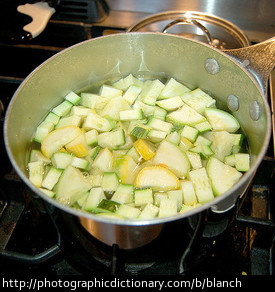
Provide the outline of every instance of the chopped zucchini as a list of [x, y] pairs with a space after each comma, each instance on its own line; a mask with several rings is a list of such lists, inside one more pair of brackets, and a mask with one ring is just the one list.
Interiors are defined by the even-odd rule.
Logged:
[[160, 205], [160, 201], [164, 198], [168, 198], [168, 194], [165, 192], [155, 192], [153, 193], [154, 205], [155, 205], [159, 207]]
[[183, 196], [183, 204], [188, 205], [193, 205], [197, 203], [197, 197], [195, 191], [194, 185], [193, 185], [192, 181], [187, 180], [183, 180], [179, 183], [181, 184], [181, 188]]
[[60, 169], [64, 169], [69, 165], [71, 165], [73, 157], [72, 154], [71, 154], [67, 152], [57, 152], [52, 155], [51, 160], [54, 167]]
[[80, 106], [82, 105], [78, 106], [73, 106], [71, 110], [70, 115], [75, 115], [79, 116], [83, 118], [86, 118], [89, 113], [93, 113], [93, 109], [88, 108], [84, 106]]
[[123, 129], [118, 129], [120, 130], [116, 130], [109, 132], [105, 132], [98, 135], [98, 145], [102, 147], [103, 148], [108, 147], [111, 151], [112, 149], [116, 149], [120, 146], [124, 145], [126, 141], [125, 140], [125, 134]]
[[90, 164], [88, 160], [82, 158], [76, 157], [72, 157], [72, 160], [71, 165], [75, 167], [83, 170], [87, 170], [89, 166], [89, 164]]
[[235, 156], [234, 154], [230, 154], [232, 155], [225, 156], [224, 161], [224, 163], [233, 167], [235, 167]]
[[62, 173], [62, 170], [60, 169], [54, 168], [56, 167], [51, 167], [50, 169], [43, 180], [42, 185], [43, 188], [50, 190], [54, 189], [53, 188], [57, 183]]
[[45, 164], [50, 164], [51, 162], [51, 160], [43, 155], [41, 151], [36, 149], [32, 149], [31, 152], [29, 162], [41, 161]]
[[109, 99], [96, 94], [88, 93], [85, 92], [81, 93], [81, 98], [80, 105], [84, 106], [91, 109], [98, 110], [103, 109], [109, 101]]
[[141, 98], [144, 103], [148, 105], [155, 105], [156, 101], [159, 96], [161, 92], [165, 86], [160, 80], [156, 79], [151, 82], [150, 83], [148, 86], [144, 87], [141, 93]]
[[204, 114], [205, 108], [211, 107], [215, 107], [216, 100], [209, 95], [205, 92], [199, 88], [184, 94], [181, 97], [183, 101], [191, 107], [197, 112], [201, 114]]
[[180, 97], [179, 96], [175, 96], [170, 98], [158, 101], [156, 103], [158, 106], [166, 110], [167, 111], [172, 111], [177, 109], [181, 107], [184, 103]]
[[110, 99], [113, 98], [117, 97], [122, 95], [123, 91], [114, 87], [109, 85], [104, 84], [100, 87], [99, 91], [99, 95]]
[[68, 101], [74, 105], [78, 104], [81, 100], [81, 97], [79, 95], [72, 91], [71, 91], [65, 96], [65, 100], [67, 100]]
[[173, 127], [173, 125], [172, 124], [153, 117], [148, 121], [147, 126], [151, 127], [153, 129], [166, 132], [168, 135]]
[[243, 172], [247, 172], [249, 170], [250, 166], [250, 157], [248, 153], [236, 153], [235, 156], [235, 168], [239, 171]]
[[95, 129], [99, 131], [100, 132], [107, 132], [111, 130], [114, 126], [112, 122], [108, 119], [104, 118], [101, 116], [95, 113], [90, 113], [84, 122], [82, 127], [87, 131], [93, 129]]
[[167, 114], [167, 111], [163, 108], [156, 106], [155, 105], [153, 113], [153, 117], [157, 119], [162, 120], [164, 121]]
[[197, 198], [199, 203], [205, 203], [210, 201], [214, 199], [214, 196], [208, 176], [205, 168], [202, 168], [190, 171], [188, 175], [194, 186]]
[[241, 178], [242, 174], [233, 167], [230, 166], [225, 164], [218, 159], [214, 157], [210, 157], [207, 163], [206, 169], [211, 183], [214, 194], [217, 196], [221, 195], [227, 191], [234, 185], [237, 183], [240, 178]]
[[54, 128], [54, 124], [51, 122], [47, 121], [43, 121], [37, 128], [35, 132], [35, 134], [33, 140], [39, 143], [41, 143]]
[[119, 157], [117, 158], [114, 164], [114, 169], [117, 173], [120, 180], [123, 184], [131, 184], [134, 182], [135, 176], [135, 172], [137, 169], [137, 164], [134, 160], [130, 155], [125, 155], [121, 157]]
[[179, 188], [179, 183], [178, 179], [173, 172], [163, 167], [157, 166], [154, 166], [150, 167], [144, 167], [138, 174], [135, 180], [135, 187], [138, 188], [150, 188], [154, 191], [165, 191], [177, 189]]
[[143, 119], [143, 114], [142, 109], [132, 109], [130, 110], [120, 111], [119, 116], [121, 121], [127, 121], [138, 120]]
[[186, 176], [189, 170], [190, 166], [189, 160], [188, 159], [184, 151], [183, 151], [177, 146], [176, 145], [165, 140], [163, 140], [159, 146], [156, 152], [156, 154], [154, 158], [154, 163], [157, 165], [164, 165], [170, 170], [177, 176], [181, 178]]
[[203, 122], [196, 124], [193, 126], [198, 130], [199, 130], [200, 133], [205, 133], [203, 132], [211, 131], [212, 129], [212, 128], [211, 124], [207, 121], [203, 121]]
[[117, 174], [114, 172], [105, 172], [103, 175], [102, 183], [102, 187], [105, 192], [112, 192], [116, 191], [119, 185], [119, 180]]
[[186, 104], [185, 103], [182, 107], [177, 110], [170, 113], [166, 116], [166, 120], [169, 122], [170, 122], [175, 125], [187, 125], [192, 126], [205, 121], [207, 119], [206, 118], [197, 112], [191, 107]]
[[131, 135], [137, 138], [138, 139], [142, 138], [146, 138], [148, 131], [149, 130], [145, 127], [141, 126], [135, 126], [131, 132]]
[[197, 169], [202, 167], [202, 163], [201, 156], [199, 153], [189, 152], [191, 151], [186, 151], [186, 154], [190, 162], [192, 169]]
[[134, 195], [134, 201], [136, 206], [140, 206], [145, 205], [151, 203], [153, 203], [153, 194], [152, 189], [148, 188], [149, 189], [135, 190]]
[[183, 137], [182, 136], [180, 140], [179, 147], [184, 151], [186, 151], [194, 147], [194, 146], [187, 138]]
[[177, 204], [177, 212], [179, 212], [181, 208], [183, 200], [183, 194], [181, 189], [179, 190], [171, 190], [167, 192], [168, 196], [169, 199], [172, 200], [176, 200]]
[[180, 96], [184, 94], [185, 92], [189, 92], [191, 90], [173, 78], [171, 78], [166, 82], [165, 86], [161, 92], [159, 97], [157, 98], [160, 99], [165, 99], [177, 96]]
[[66, 100], [64, 100], [64, 101], [52, 109], [52, 112], [58, 116], [61, 117], [66, 116], [70, 111], [73, 106], [74, 105], [70, 102]]
[[167, 133], [163, 131], [155, 130], [150, 130], [147, 135], [150, 141], [156, 143], [161, 142], [166, 137]]
[[181, 133], [181, 136], [186, 138], [193, 143], [194, 143], [198, 136], [199, 132], [198, 130], [194, 128], [187, 125], [185, 125]]
[[96, 168], [102, 171], [103, 172], [109, 172], [111, 171], [113, 167], [114, 159], [112, 153], [108, 148], [105, 148], [101, 150], [94, 160], [94, 162], [92, 165], [93, 168]]
[[64, 117], [60, 118], [59, 122], [56, 124], [55, 129], [56, 129], [66, 126], [74, 126], [79, 127], [81, 124], [81, 116], [77, 115], [71, 115], [73, 116]]
[[40, 188], [42, 185], [43, 178], [44, 174], [45, 165], [44, 165], [43, 161], [34, 161], [36, 162], [32, 162], [28, 163], [28, 167], [29, 177], [30, 180], [35, 186]]
[[43, 193], [52, 198], [54, 198], [56, 194], [54, 191], [42, 188], [39, 188]]
[[71, 141], [65, 145], [66, 150], [76, 156], [81, 158], [87, 156], [88, 154], [88, 150], [89, 150], [86, 139], [85, 134], [82, 132], [81, 134]]
[[59, 151], [62, 147], [70, 142], [80, 135], [82, 132], [80, 128], [75, 126], [67, 126], [55, 130], [49, 133], [43, 140], [41, 144], [41, 150], [44, 155], [48, 158], [50, 158], [55, 152]]
[[232, 115], [222, 110], [214, 108], [206, 108], [205, 111], [205, 115], [207, 119], [211, 125], [214, 130], [219, 131], [226, 131], [230, 133], [235, 133], [240, 127], [240, 125], [236, 118]]
[[148, 203], [141, 212], [139, 216], [140, 219], [149, 219], [157, 217], [159, 210], [159, 208], [153, 204], [152, 203]]
[[126, 204], [134, 202], [134, 189], [133, 185], [129, 184], [120, 184], [115, 192], [111, 198], [111, 200], [117, 202], [121, 204]]
[[60, 117], [52, 112], [50, 112], [46, 117], [44, 120], [44, 121], [53, 123], [55, 126], [59, 121]]
[[126, 91], [123, 95], [123, 98], [127, 101], [129, 105], [132, 105], [135, 101], [140, 93], [141, 93], [142, 89], [142, 87], [135, 85], [131, 85]]
[[83, 208], [85, 211], [92, 212], [99, 204], [103, 199], [106, 199], [103, 189], [100, 187], [94, 187], [96, 188], [91, 188], [90, 192], [83, 206]]
[[131, 108], [125, 99], [121, 96], [117, 97], [110, 99], [108, 103], [100, 112], [100, 116], [111, 119], [116, 121], [120, 120], [120, 112], [123, 111], [127, 110], [131, 110]]
[[133, 146], [125, 153], [130, 156], [131, 156], [136, 163], [138, 163], [140, 161], [141, 157], [141, 156], [138, 152], [134, 146]]
[[91, 185], [90, 184], [84, 176], [82, 172], [78, 169], [70, 165], [64, 169], [64, 170], [55, 188], [57, 201], [66, 205], [72, 205], [80, 198], [89, 190], [91, 189]]
[[85, 131], [85, 136], [88, 147], [89, 146], [93, 147], [97, 145], [98, 143], [98, 132], [94, 129], [91, 130], [86, 132]]
[[116, 214], [117, 214], [124, 217], [124, 218], [133, 219], [138, 218], [141, 212], [141, 210], [139, 209], [128, 205], [122, 204], [122, 206], [121, 204], [116, 212]]
[[134, 142], [134, 146], [137, 151], [142, 157], [143, 159], [148, 160], [149, 160], [154, 157], [156, 153], [155, 152], [153, 147], [146, 141], [142, 139], [138, 139], [138, 140]]
[[160, 201], [159, 212], [158, 216], [161, 217], [165, 217], [172, 216], [177, 214], [177, 201], [174, 199], [166, 198], [164, 198]]
[[179, 133], [175, 131], [173, 132], [168, 135], [167, 135], [166, 139], [167, 141], [172, 143], [176, 145], [179, 145], [181, 138], [182, 137], [178, 134]]

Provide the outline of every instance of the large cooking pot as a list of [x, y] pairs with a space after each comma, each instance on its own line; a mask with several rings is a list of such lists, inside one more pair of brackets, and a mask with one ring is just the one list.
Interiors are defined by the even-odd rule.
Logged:
[[[4, 132], [5, 145], [10, 159], [14, 168], [26, 185], [34, 192], [49, 203], [59, 208], [64, 212], [76, 216], [87, 230], [98, 239], [110, 245], [116, 243], [122, 248], [134, 248], [146, 244], [158, 235], [164, 223], [193, 215], [209, 208], [217, 209], [231, 205], [246, 190], [268, 147], [271, 131], [271, 116], [269, 107], [264, 95], [265, 81], [274, 66], [274, 41], [270, 40], [263, 44], [255, 45], [252, 52], [256, 52], [251, 61], [259, 74], [257, 78], [247, 71], [251, 63], [247, 60], [241, 63], [224, 53], [208, 45], [199, 42], [173, 35], [158, 33], [123, 33], [89, 40], [75, 45], [55, 55], [41, 65], [28, 76], [15, 93], [11, 101], [5, 117]], [[234, 115], [239, 120], [241, 127], [248, 139], [249, 149], [251, 156], [251, 168], [232, 189], [212, 201], [197, 208], [175, 216], [148, 220], [128, 220], [100, 217], [66, 206], [47, 196], [29, 182], [26, 166], [27, 162], [26, 158], [30, 141], [36, 127], [51, 108], [61, 102], [64, 96], [71, 90], [78, 91], [95, 83], [99, 84], [112, 77], [124, 76], [130, 73], [137, 74], [144, 74], [155, 77], [173, 77], [187, 84], [191, 89], [198, 87], [217, 97], [219, 104]], [[235, 51], [240, 55], [247, 56], [247, 51]]]

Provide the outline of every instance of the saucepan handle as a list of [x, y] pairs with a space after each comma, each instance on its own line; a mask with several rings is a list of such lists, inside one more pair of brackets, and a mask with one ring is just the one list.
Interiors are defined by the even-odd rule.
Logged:
[[23, 14], [25, 14], [31, 17], [32, 21], [24, 26], [22, 30], [26, 31], [29, 36], [29, 38], [34, 38], [41, 34], [47, 26], [48, 22], [51, 17], [56, 11], [54, 7], [51, 6], [53, 6], [52, 2], [47, 3], [49, 2], [40, 1], [40, 2], [29, 4], [31, 3], [27, 3], [23, 5], [19, 5], [17, 8], [17, 11]]
[[166, 25], [162, 31], [162, 33], [167, 33], [168, 30], [177, 25], [187, 25], [185, 24], [193, 25], [200, 29], [203, 33], [203, 34], [206, 38], [208, 44], [211, 45], [212, 45], [212, 37], [210, 33], [206, 27], [196, 20], [191, 18], [178, 18]]
[[269, 78], [271, 73], [275, 66], [275, 37], [271, 38], [258, 44], [238, 49], [223, 50], [224, 52], [232, 57], [240, 63], [242, 67], [243, 67], [253, 75], [263, 91], [264, 95], [266, 95], [267, 87], [267, 82]]

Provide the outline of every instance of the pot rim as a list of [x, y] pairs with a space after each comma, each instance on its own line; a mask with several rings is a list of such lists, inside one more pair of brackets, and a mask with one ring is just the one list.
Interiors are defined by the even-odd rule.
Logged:
[[[259, 86], [249, 72], [248, 72], [230, 56], [223, 52], [207, 44], [180, 36], [169, 34], [165, 34], [157, 32], [131, 32], [129, 33], [118, 33], [106, 36], [103, 36], [81, 42], [67, 48], [54, 55], [42, 63], [29, 74], [20, 85], [15, 92], [10, 102], [5, 115], [4, 126], [4, 140], [7, 153], [10, 160], [16, 172], [23, 181], [33, 192], [37, 194], [48, 203], [72, 215], [79, 217], [84, 217], [98, 222], [117, 225], [137, 226], [162, 224], [168, 222], [182, 219], [201, 212], [211, 207], [224, 200], [239, 188], [243, 183], [246, 177], [253, 177], [253, 176], [263, 159], [269, 144], [269, 142], [271, 135], [271, 115], [270, 108]], [[13, 104], [14, 104], [19, 93], [28, 81], [39, 69], [52, 60], [62, 54], [79, 46], [82, 46], [88, 43], [100, 41], [106, 38], [116, 38], [124, 35], [132, 35], [132, 37], [147, 35], [158, 35], [165, 38], [178, 38], [207, 47], [212, 50], [214, 50], [232, 62], [242, 70], [249, 78], [259, 92], [264, 104], [264, 110], [266, 114], [267, 125], [265, 137], [260, 153], [259, 153], [249, 171], [243, 175], [241, 179], [229, 190], [220, 196], [216, 197], [211, 201], [200, 206], [182, 213], [167, 217], [159, 217], [145, 220], [137, 219], [122, 219], [110, 217], [101, 217], [84, 211], [78, 210], [60, 203], [54, 199], [49, 197], [31, 183], [27, 176], [23, 172], [17, 164], [14, 158], [9, 145], [8, 132], [8, 121], [12, 111]]]

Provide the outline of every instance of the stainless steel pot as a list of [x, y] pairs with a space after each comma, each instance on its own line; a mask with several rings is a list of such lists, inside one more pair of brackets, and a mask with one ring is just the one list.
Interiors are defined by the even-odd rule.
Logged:
[[[266, 78], [274, 66], [275, 59], [274, 39], [256, 46], [246, 48], [246, 54], [242, 53], [245, 57], [252, 52], [257, 52], [257, 61], [253, 60], [256, 70], [265, 69], [256, 77], [248, 72], [250, 65], [249, 61], [239, 62], [234, 60], [226, 54], [205, 44], [173, 35], [158, 33], [126, 33], [97, 38], [80, 43], [57, 54], [42, 64], [28, 76], [15, 93], [11, 101], [5, 117], [4, 132], [5, 143], [8, 154], [13, 166], [19, 175], [29, 188], [49, 203], [79, 218], [82, 225], [93, 235], [98, 239], [110, 245], [116, 243], [122, 248], [134, 248], [146, 244], [158, 235], [164, 223], [190, 216], [209, 208], [217, 209], [232, 205], [248, 186], [265, 153], [268, 146], [271, 132], [271, 116], [269, 107], [264, 95]], [[34, 130], [45, 115], [51, 108], [61, 102], [62, 98], [71, 90], [78, 91], [94, 83], [100, 83], [111, 77], [126, 75], [130, 73], [137, 74], [144, 74], [156, 77], [171, 76], [193, 88], [199, 87], [216, 97], [219, 105], [231, 112], [240, 122], [242, 129], [248, 138], [251, 157], [251, 168], [232, 189], [208, 203], [184, 213], [171, 217], [148, 220], [117, 220], [100, 217], [68, 207], [47, 196], [31, 184], [27, 177], [26, 162], [26, 155]]]

